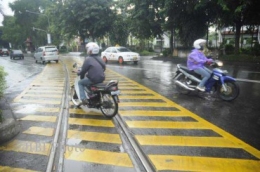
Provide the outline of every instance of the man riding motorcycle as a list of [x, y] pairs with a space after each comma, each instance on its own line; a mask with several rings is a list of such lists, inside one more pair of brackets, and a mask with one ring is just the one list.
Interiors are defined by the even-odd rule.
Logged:
[[84, 87], [88, 87], [93, 84], [101, 83], [105, 80], [105, 76], [104, 72], [106, 68], [106, 66], [105, 64], [98, 55], [99, 51], [99, 47], [96, 43], [92, 42], [91, 42], [86, 45], [86, 48], [88, 56], [85, 60], [82, 66], [81, 71], [78, 72], [78, 75], [80, 75], [80, 79], [78, 83], [79, 88], [80, 98], [82, 102], [82, 104], [87, 104], [89, 103], [88, 99], [85, 94]]
[[201, 39], [197, 39], [199, 40], [195, 40], [193, 45], [194, 47], [194, 48], [190, 54], [188, 55], [187, 66], [189, 70], [193, 70], [196, 73], [202, 76], [202, 79], [198, 86], [195, 88], [201, 91], [205, 91], [205, 86], [204, 86], [207, 80], [210, 78], [211, 72], [211, 71], [203, 65], [208, 64], [209, 64], [213, 61], [212, 59], [208, 59], [203, 53], [202, 51], [203, 51], [206, 41], [207, 40]]

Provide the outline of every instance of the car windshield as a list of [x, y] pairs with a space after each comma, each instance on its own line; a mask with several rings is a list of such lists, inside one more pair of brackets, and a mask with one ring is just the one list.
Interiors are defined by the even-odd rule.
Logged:
[[22, 51], [20, 50], [13, 50], [13, 53], [22, 53]]
[[53, 52], [57, 51], [56, 47], [46, 47], [46, 51], [49, 52]]
[[117, 47], [119, 48], [115, 48], [120, 52], [130, 52], [132, 51], [124, 47]]

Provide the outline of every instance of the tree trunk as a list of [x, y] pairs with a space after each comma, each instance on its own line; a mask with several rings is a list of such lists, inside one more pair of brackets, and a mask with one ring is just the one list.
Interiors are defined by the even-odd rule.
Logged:
[[234, 24], [236, 24], [235, 37], [235, 54], [239, 54], [239, 44], [241, 31], [242, 23], [241, 21], [238, 21]]
[[170, 40], [170, 50], [172, 56], [173, 53], [173, 40], [174, 34], [174, 30], [172, 27], [171, 31]]

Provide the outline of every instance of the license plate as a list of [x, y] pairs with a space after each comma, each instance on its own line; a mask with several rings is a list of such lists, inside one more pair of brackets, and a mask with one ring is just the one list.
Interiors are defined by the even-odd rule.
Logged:
[[137, 60], [137, 57], [133, 57], [133, 60]]
[[118, 91], [111, 91], [111, 95], [119, 95], [120, 94], [120, 90], [116, 90]]

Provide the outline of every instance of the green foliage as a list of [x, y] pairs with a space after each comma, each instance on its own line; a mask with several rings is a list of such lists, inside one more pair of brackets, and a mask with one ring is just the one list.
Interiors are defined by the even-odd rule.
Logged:
[[68, 51], [67, 47], [65, 46], [61, 46], [59, 49], [59, 53], [67, 53]]
[[0, 99], [3, 95], [4, 91], [6, 87], [6, 85], [5, 76], [8, 74], [4, 71], [4, 67], [0, 66]]
[[3, 23], [4, 27], [2, 27], [2, 30], [3, 34], [1, 38], [6, 41], [12, 43], [13, 47], [20, 47], [24, 46], [24, 42], [26, 39], [25, 35], [26, 35], [25, 31], [21, 26], [16, 23], [16, 18], [12, 16], [7, 16], [4, 21]]
[[142, 56], [146, 56], [153, 55], [156, 53], [150, 51], [144, 50], [140, 52], [141, 57]]
[[226, 44], [225, 46], [225, 50], [226, 54], [233, 54], [234, 53], [234, 49], [235, 49], [233, 45], [231, 44]]
[[75, 35], [79, 34], [82, 39], [89, 38], [93, 40], [102, 37], [110, 30], [112, 25], [115, 18], [115, 13], [110, 9], [112, 0], [103, 1], [105, 0], [80, 0], [82, 1], [74, 0], [69, 0], [64, 2], [64, 4], [57, 4], [57, 8], [54, 9], [53, 12], [59, 22], [57, 22], [58, 27], [62, 32], [65, 35], [72, 38]]
[[244, 54], [234, 55], [236, 54], [232, 54], [230, 55], [223, 55], [219, 56], [220, 61], [221, 60], [224, 60], [238, 62], [260, 62], [260, 56], [255, 56]]
[[0, 108], [0, 123], [4, 122], [3, 121], [2, 110]]
[[127, 42], [127, 39], [129, 34], [128, 27], [128, 23], [124, 18], [122, 15], [118, 15], [116, 20], [115, 21], [112, 26], [112, 28], [109, 34], [110, 41], [112, 45], [116, 45], [117, 44], [121, 46], [126, 46]]
[[164, 24], [164, 19], [165, 19], [161, 11], [164, 1], [158, 0], [141, 0], [143, 1], [137, 0], [129, 0], [127, 5], [135, 6], [129, 12], [130, 32], [135, 36], [141, 39], [147, 39], [151, 37], [151, 36], [156, 37], [154, 36], [162, 35], [163, 32], [162, 27], [163, 22]]
[[171, 52], [170, 48], [167, 48], [163, 50], [162, 53], [164, 57], [172, 56], [172, 52]]
[[256, 56], [260, 56], [260, 44], [258, 43], [256, 43], [252, 49], [252, 55]]
[[[28, 38], [30, 37], [34, 45], [39, 46], [47, 44], [47, 33], [45, 32], [48, 32], [49, 28], [48, 18], [52, 18], [51, 16], [47, 16], [46, 11], [46, 9], [50, 7], [50, 5], [54, 2], [50, 2], [49, 0], [34, 1], [28, 0], [20, 0], [18, 1], [14, 1], [14, 2], [10, 4], [10, 8], [14, 11], [14, 24], [12, 25], [9, 24], [5, 25], [4, 23], [4, 27], [6, 27], [6, 30], [11, 29], [16, 29], [11, 32], [13, 34], [8, 33], [4, 33], [5, 35], [9, 35], [10, 38], [7, 40], [13, 44], [14, 43], [16, 43], [18, 47], [19, 46], [23, 45], [24, 47], [24, 41]], [[45, 31], [41, 31], [37, 30], [33, 31], [32, 27], [38, 28], [43, 30]], [[17, 41], [13, 42], [13, 37], [16, 37]], [[27, 12], [28, 9], [31, 12]], [[21, 35], [16, 35], [19, 34]], [[16, 36], [11, 36], [14, 35]]]

